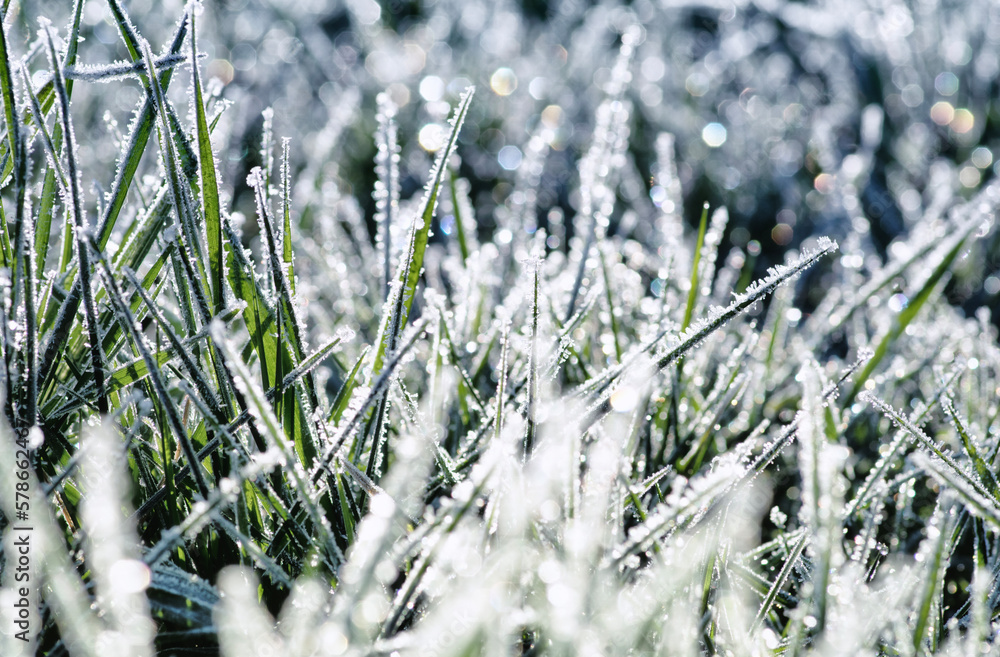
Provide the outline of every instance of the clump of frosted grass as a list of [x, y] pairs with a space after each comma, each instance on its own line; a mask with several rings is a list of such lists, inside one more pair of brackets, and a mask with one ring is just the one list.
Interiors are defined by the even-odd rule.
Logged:
[[[998, 193], [986, 110], [998, 52], [993, 8], [875, 6], [860, 0], [840, 14], [792, 3], [748, 9], [644, 3], [568, 4], [540, 18], [503, 3], [439, 2], [398, 17], [388, 5], [354, 1], [340, 17], [314, 2], [285, 7], [252, 0], [239, 7], [158, 4], [134, 22], [122, 2], [66, 9], [28, 2], [0, 39], [0, 200], [2, 452], [16, 453], [12, 435], [32, 435], [26, 481], [2, 467], [2, 654], [130, 655], [217, 652], [224, 655], [461, 654], [971, 654], [994, 649], [1000, 515], [996, 389], [1000, 364], [993, 318]], [[32, 640], [25, 646], [10, 634], [17, 482], [27, 481], [33, 528]], [[34, 14], [51, 12], [62, 27], [34, 33]]]

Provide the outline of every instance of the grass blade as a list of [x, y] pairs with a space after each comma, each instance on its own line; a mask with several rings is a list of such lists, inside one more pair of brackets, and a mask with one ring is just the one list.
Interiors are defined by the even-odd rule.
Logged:
[[699, 291], [699, 269], [708, 221], [708, 216], [709, 206], [707, 202], [703, 206], [691, 268], [690, 284], [682, 325], [682, 330], [687, 329], [691, 322]]
[[[950, 481], [961, 482], [962, 489], [971, 491], [985, 499], [997, 504], [984, 483], [973, 474], [963, 468], [938, 444], [889, 405], [871, 393], [864, 392], [859, 395], [859, 400], [871, 404], [892, 420], [895, 425], [903, 430], [922, 447], [938, 459], [946, 469]], [[935, 472], [941, 468], [934, 468]]]
[[412, 224], [403, 262], [400, 267], [397, 279], [402, 285], [401, 294], [390, 312], [383, 315], [382, 322], [384, 338], [375, 352], [371, 375], [378, 376], [389, 353], [394, 351], [399, 334], [406, 326], [409, 313], [416, 294], [431, 226], [442, 184], [447, 173], [447, 163], [457, 144], [459, 132], [467, 115], [475, 89], [471, 87], [464, 92], [451, 120], [451, 130], [445, 147], [440, 150], [423, 198], [420, 212]]
[[959, 435], [966, 453], [970, 459], [980, 479], [994, 499], [1000, 500], [1000, 487], [992, 470], [989, 465], [980, 454], [975, 444], [975, 439], [970, 435], [965, 423], [959, 415], [947, 393], [942, 400], [942, 406]]
[[[211, 316], [208, 301], [212, 293], [208, 288], [209, 282], [204, 270], [200, 234], [196, 227], [197, 222], [185, 178], [179, 164], [168, 119], [168, 106], [163, 89], [155, 75], [149, 78], [151, 93], [156, 101], [161, 126], [160, 137], [160, 150], [163, 158], [176, 217], [184, 240], [178, 240], [178, 254], [183, 265], [187, 280], [203, 320], [207, 322]], [[152, 53], [148, 43], [142, 41], [141, 48], [148, 70], [154, 70]]]
[[373, 409], [388, 389], [396, 369], [424, 331], [424, 320], [420, 319], [412, 328], [410, 336], [405, 336], [399, 348], [393, 355], [392, 359], [386, 363], [382, 373], [372, 384], [368, 395], [348, 419], [342, 421], [342, 426], [338, 425], [336, 434], [320, 460], [318, 467], [314, 469], [313, 480], [317, 480], [321, 475], [321, 471], [329, 467], [330, 463], [361, 423], [366, 414]]
[[968, 477], [963, 477], [952, 467], [939, 458], [932, 457], [924, 453], [919, 453], [914, 457], [916, 463], [930, 474], [936, 480], [952, 489], [964, 501], [966, 509], [975, 516], [981, 518], [995, 530], [1000, 531], [1000, 503], [986, 494], [975, 485], [970, 485]]
[[966, 240], [979, 225], [978, 222], [973, 222], [964, 230], [960, 231], [954, 241], [925, 280], [922, 287], [899, 313], [890, 329], [882, 339], [876, 348], [873, 355], [855, 381], [855, 385], [849, 395], [849, 399], [853, 399], [859, 395], [867, 381], [889, 351], [890, 346], [900, 337], [932, 294], [955, 260], [959, 255]]
[[318, 496], [312, 483], [301, 468], [295, 466], [297, 460], [293, 448], [286, 440], [280, 423], [267, 402], [265, 394], [254, 382], [253, 378], [243, 361], [224, 335], [220, 324], [212, 324], [212, 340], [219, 345], [222, 355], [234, 374], [237, 387], [246, 398], [252, 415], [264, 430], [262, 432], [282, 456], [293, 489], [297, 494], [298, 500], [307, 512], [313, 523], [314, 529], [318, 534], [327, 557], [333, 563], [344, 560], [321, 509], [317, 503]]
[[452, 171], [449, 177], [449, 189], [453, 212], [455, 219], [455, 232], [463, 265], [467, 264], [470, 254], [469, 240], [466, 235], [465, 223], [468, 218], [470, 222], [474, 219], [465, 189], [460, 190], [457, 172]]
[[[25, 252], [26, 225], [30, 220], [25, 214], [28, 155], [15, 100], [13, 77], [7, 44], [6, 27], [0, 23], [0, 95], [3, 101], [9, 147], [13, 162], [14, 200], [13, 251], [13, 284], [11, 288], [11, 312], [17, 314], [21, 299], [24, 303], [26, 332], [24, 366], [27, 371], [28, 385], [23, 418], [18, 422], [31, 427], [35, 422], [38, 387], [36, 313], [34, 290], [35, 277], [31, 254]], [[5, 349], [7, 372], [11, 370], [10, 358], [14, 353]], [[6, 238], [7, 227], [3, 225], [2, 229]]]
[[[102, 250], [106, 247], [127, 197], [128, 192], [137, 170], [155, 121], [155, 100], [147, 97], [131, 130], [117, 168], [114, 182], [107, 202], [104, 207], [96, 241]], [[83, 296], [81, 276], [79, 271], [69, 292], [59, 309], [57, 319], [50, 332], [40, 365], [40, 378], [43, 382], [49, 378], [59, 355], [63, 349]], [[187, 21], [186, 16], [177, 27], [170, 48], [171, 53], [179, 53], [186, 31]], [[72, 251], [69, 247], [76, 243], [72, 238], [72, 224], [67, 224], [63, 261], [60, 271], [65, 271]], [[109, 0], [109, 4], [120, 25], [128, 22], [121, 9], [118, 0]], [[172, 71], [168, 69], [160, 75], [160, 84], [164, 89], [168, 85]], [[75, 60], [76, 39], [70, 41], [70, 49], [67, 53], [67, 64], [71, 54]], [[68, 105], [68, 87], [64, 85], [67, 101]], [[78, 1], [78, 12], [83, 3]], [[67, 138], [63, 128], [63, 139]], [[77, 17], [75, 26], [80, 22]], [[72, 176], [68, 170], [67, 177]]]
[[376, 133], [376, 171], [377, 179], [375, 185], [377, 240], [382, 254], [383, 284], [383, 299], [388, 299], [392, 277], [392, 252], [391, 229], [398, 212], [399, 200], [399, 147], [397, 141], [397, 128], [394, 118], [396, 107], [387, 94], [381, 93], [377, 99], [379, 109], [377, 119], [379, 124]]
[[220, 203], [214, 153], [212, 146], [202, 90], [200, 68], [197, 61], [198, 54], [196, 42], [197, 34], [195, 21], [196, 11], [188, 10], [191, 22], [191, 61], [193, 94], [192, 101], [194, 108], [198, 141], [198, 155], [202, 197], [202, 209], [207, 240], [209, 268], [208, 272], [213, 314], [219, 314], [224, 308], [224, 260]]
[[808, 534], [802, 532], [792, 545], [789, 553], [786, 557], [781, 569], [765, 595], [753, 623], [753, 629], [759, 627], [766, 619], [792, 574], [798, 560], [808, 543]]
[[[937, 621], [931, 619], [933, 609], [941, 604], [938, 593], [943, 586], [945, 573], [948, 563], [948, 554], [957, 519], [957, 515], [950, 504], [939, 504], [927, 527], [927, 538], [921, 543], [917, 558], [918, 563], [924, 563], [923, 584], [918, 600], [917, 615], [913, 622], [913, 648], [918, 655], [927, 652], [933, 652], [933, 645], [937, 643], [939, 627]], [[926, 645], [929, 640], [932, 647], [928, 651]]]
[[[656, 368], [662, 371], [694, 349], [713, 333], [783, 284], [810, 267], [825, 256], [837, 250], [837, 244], [826, 238], [821, 238], [812, 252], [805, 254], [795, 263], [772, 269], [767, 277], [756, 282], [724, 309], [717, 308], [710, 311], [708, 317], [692, 325], [680, 335], [680, 343], [658, 359], [655, 364]], [[638, 362], [641, 356], [650, 351], [668, 334], [662, 330], [656, 337], [643, 345], [621, 364], [608, 372], [592, 394], [598, 397], [598, 401], [586, 415], [581, 423], [583, 429], [589, 428], [611, 411], [610, 395], [606, 393], [614, 382], [631, 366]]]
[[532, 453], [537, 437], [537, 425], [536, 420], [538, 389], [538, 356], [537, 352], [538, 334], [539, 300], [539, 276], [540, 264], [537, 260], [532, 263], [533, 279], [533, 288], [531, 315], [531, 342], [528, 369], [527, 414], [523, 450], [524, 460], [528, 459]]
[[362, 351], [355, 364], [352, 368], [337, 394], [332, 404], [329, 412], [327, 416], [327, 421], [335, 424], [339, 423], [343, 413], [347, 408], [351, 395], [357, 384], [358, 376], [371, 348], [370, 346], [366, 346]]
[[100, 257], [102, 269], [110, 300], [119, 318], [119, 322], [126, 328], [131, 335], [133, 343], [140, 352], [148, 371], [159, 402], [163, 405], [168, 423], [184, 453], [192, 470], [197, 487], [202, 499], [208, 499], [209, 489], [202, 467], [182, 421], [180, 413], [169, 394], [158, 363], [152, 352], [145, 344], [145, 337], [136, 327], [134, 316], [125, 301], [114, 274], [107, 262]]
[[[85, 236], [89, 231], [80, 186], [80, 176], [77, 164], [77, 148], [69, 111], [69, 98], [54, 45], [51, 29], [47, 24], [42, 26], [48, 48], [50, 63], [54, 72], [54, 82], [64, 137], [66, 141], [67, 174], [70, 191], [70, 210], [73, 220], [77, 259], [79, 266], [79, 278], [82, 292], [81, 297], [84, 305], [93, 374], [97, 390], [97, 403], [99, 411], [103, 414], [107, 414], [109, 408], [104, 385], [104, 360], [98, 335], [97, 314], [91, 284], [91, 265]], [[54, 332], [49, 345], [58, 338], [58, 333]]]
[[282, 142], [282, 155], [281, 176], [282, 180], [281, 201], [283, 221], [282, 238], [282, 259], [284, 266], [284, 275], [287, 280], [291, 293], [295, 294], [295, 273], [293, 259], [292, 224], [291, 219], [291, 190], [290, 173], [291, 165], [289, 151], [289, 141], [286, 137]]

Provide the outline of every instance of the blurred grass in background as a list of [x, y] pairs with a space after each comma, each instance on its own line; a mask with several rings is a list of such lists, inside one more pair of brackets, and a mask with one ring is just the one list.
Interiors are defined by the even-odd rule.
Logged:
[[[703, 201], [727, 205], [732, 216], [726, 242], [741, 247], [756, 239], [768, 264], [780, 260], [778, 253], [815, 233], [846, 234], [849, 221], [868, 218], [876, 251], [884, 256], [889, 240], [918, 228], [920, 218], [934, 206], [932, 178], [966, 196], [994, 175], [997, 138], [998, 10], [991, 2], [924, 4], [917, 11], [901, 3], [850, 2], [836, 7], [809, 3], [601, 2], [325, 2], [271, 3], [250, 0], [205, 3], [205, 84], [222, 83], [222, 97], [235, 103], [225, 118], [232, 135], [221, 152], [222, 177], [236, 185], [235, 209], [251, 217], [254, 203], [243, 181], [253, 166], [260, 165], [261, 110], [275, 108], [275, 134], [293, 139], [292, 157], [301, 169], [322, 148], [338, 161], [336, 175], [358, 199], [373, 230], [372, 172], [375, 96], [385, 90], [400, 108], [403, 198], [418, 192], [429, 167], [428, 149], [439, 145], [448, 107], [470, 83], [490, 92], [490, 102], [478, 102], [461, 137], [462, 175], [471, 180], [480, 233], [488, 237], [497, 226], [494, 208], [518, 206], [509, 194], [530, 137], [539, 133], [553, 148], [543, 160], [534, 222], [544, 226], [552, 209], [572, 216], [580, 201], [571, 194], [576, 162], [589, 143], [594, 113], [611, 72], [611, 53], [624, 26], [636, 21], [644, 28], [625, 97], [634, 105], [625, 179], [617, 192], [645, 224], [665, 196], [651, 181], [656, 134], [665, 130], [677, 136], [678, 166], [689, 224], [695, 224]], [[88, 2], [83, 15], [81, 61], [97, 64], [123, 58], [125, 52], [105, 3]], [[110, 103], [97, 103], [107, 86], [80, 89], [75, 104], [96, 100], [86, 115], [94, 128], [109, 114], [123, 124], [142, 91], [134, 84], [117, 84]], [[130, 4], [129, 12], [142, 34], [178, 19], [182, 3], [139, 1]], [[37, 16], [67, 17], [64, 2], [29, 2], [14, 18], [30, 34]], [[117, 153], [108, 139], [82, 145], [88, 157], [109, 162]], [[983, 294], [982, 281], [965, 281], [954, 290], [956, 301]], [[315, 139], [324, 128], [340, 133], [337, 140]], [[984, 294], [995, 298], [997, 282], [991, 281]], [[620, 203], [611, 222], [620, 222], [625, 203]], [[842, 173], [836, 186], [822, 175]], [[870, 169], [858, 159], [871, 157]]]

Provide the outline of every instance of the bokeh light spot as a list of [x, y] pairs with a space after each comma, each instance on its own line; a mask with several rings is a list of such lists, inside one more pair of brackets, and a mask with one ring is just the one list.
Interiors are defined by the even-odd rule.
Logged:
[[814, 180], [814, 188], [822, 194], [826, 194], [832, 191], [834, 186], [834, 178], [831, 174], [825, 173], [820, 173]]
[[930, 110], [930, 117], [934, 123], [944, 126], [949, 124], [955, 116], [955, 111], [952, 105], [946, 101], [939, 101], [932, 106]]
[[793, 230], [790, 225], [783, 223], [779, 223], [772, 229], [771, 234], [772, 239], [777, 245], [782, 246], [788, 245], [791, 241], [793, 236]]
[[971, 155], [971, 160], [972, 164], [981, 169], [986, 169], [993, 163], [993, 155], [989, 148], [981, 146], [975, 149]]
[[709, 79], [702, 73], [695, 72], [689, 75], [685, 82], [685, 88], [692, 96], [699, 97], [705, 95], [709, 89]]
[[968, 109], [962, 108], [956, 110], [953, 118], [949, 125], [954, 132], [958, 134], [963, 134], [969, 132], [974, 126], [975, 119], [973, 114]]
[[431, 75], [423, 78], [420, 83], [419, 88], [420, 95], [425, 101], [434, 102], [441, 100], [445, 91], [445, 86], [444, 82], [440, 77]]
[[490, 87], [497, 95], [504, 96], [510, 95], [517, 87], [517, 77], [511, 69], [505, 67], [501, 67], [494, 72], [490, 79]]
[[553, 129], [557, 128], [560, 125], [563, 113], [561, 107], [554, 105], [546, 106], [541, 113], [541, 122], [546, 128]]
[[418, 134], [418, 142], [423, 149], [429, 152], [435, 152], [441, 149], [445, 145], [447, 138], [447, 132], [445, 127], [436, 123], [431, 123], [422, 127]]
[[944, 96], [949, 96], [953, 95], [958, 91], [959, 85], [959, 78], [953, 73], [949, 72], [945, 72], [938, 75], [935, 79], [935, 88], [938, 93]]
[[959, 180], [962, 185], [967, 188], [975, 188], [981, 183], [981, 173], [979, 169], [970, 165], [962, 168], [959, 173]]
[[516, 146], [510, 145], [505, 145], [500, 151], [497, 158], [499, 163], [504, 169], [509, 171], [517, 169], [522, 160], [522, 153]]
[[719, 123], [715, 122], [706, 125], [702, 131], [702, 139], [707, 145], [713, 148], [717, 148], [721, 146], [726, 142], [727, 136], [727, 132], [725, 127]]

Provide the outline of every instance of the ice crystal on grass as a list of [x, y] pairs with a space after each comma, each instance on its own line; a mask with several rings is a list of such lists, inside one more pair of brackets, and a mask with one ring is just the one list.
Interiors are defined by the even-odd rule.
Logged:
[[377, 208], [375, 220], [377, 227], [377, 243], [382, 254], [383, 264], [384, 295], [388, 297], [394, 267], [393, 246], [391, 239], [394, 218], [398, 216], [399, 204], [399, 150], [397, 142], [397, 129], [393, 118], [397, 110], [388, 95], [379, 95], [379, 128], [376, 135], [376, 172], [379, 177], [373, 194]]

